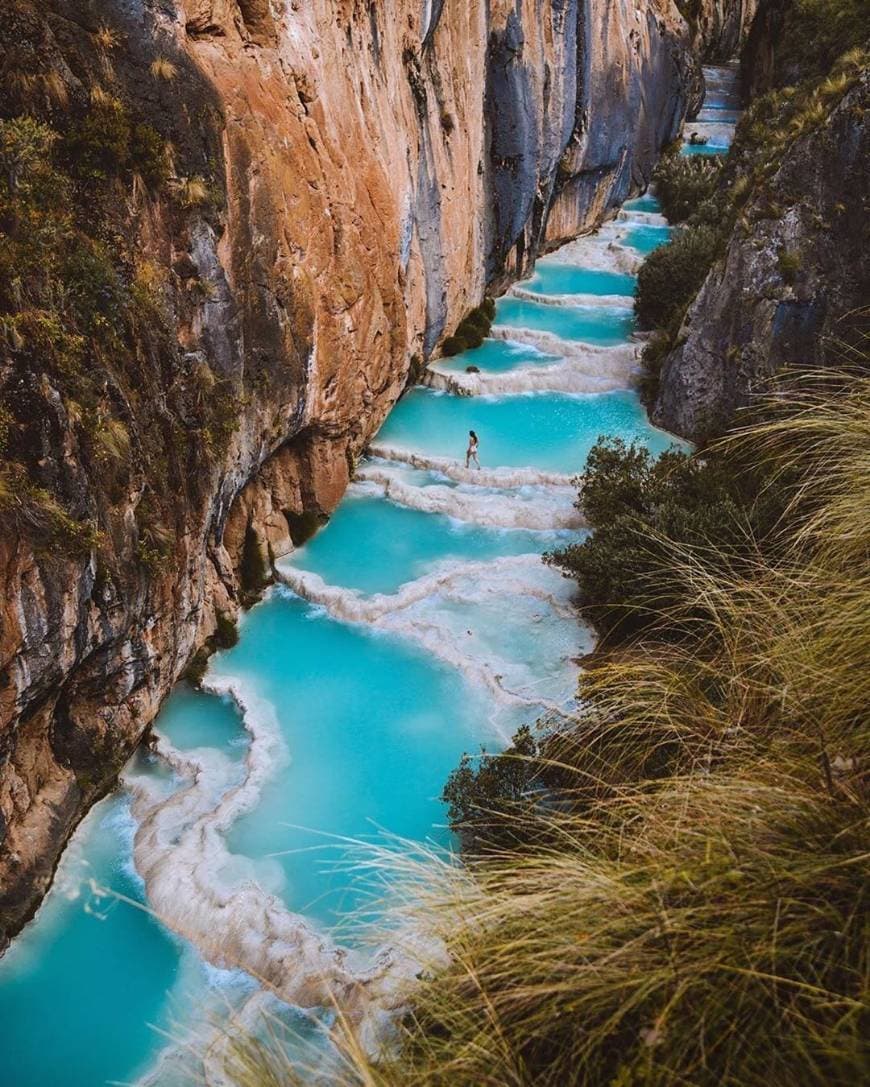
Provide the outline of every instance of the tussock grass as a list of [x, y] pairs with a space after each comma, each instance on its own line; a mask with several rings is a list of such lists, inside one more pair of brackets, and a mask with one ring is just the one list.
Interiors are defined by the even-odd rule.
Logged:
[[118, 31], [103, 23], [98, 29], [95, 34], [97, 43], [102, 50], [106, 51], [110, 51], [118, 47], [121, 42], [121, 36]]
[[[761, 421], [742, 427], [722, 441], [752, 452], [771, 480], [788, 479], [790, 506], [777, 542], [734, 569], [702, 548], [673, 548], [669, 556], [690, 588], [686, 602], [666, 615], [667, 640], [651, 629], [592, 669], [582, 681], [585, 711], [548, 741], [539, 776], [551, 791], [535, 806], [524, 804], [517, 836], [523, 843], [453, 864], [448, 857], [386, 854], [380, 860], [407, 892], [396, 912], [449, 952], [450, 966], [430, 965], [391, 1046], [373, 1058], [341, 1015], [332, 1033], [334, 1062], [319, 1075], [295, 1065], [279, 1046], [236, 1040], [228, 1067], [238, 1087], [319, 1082], [386, 1087], [563, 1087], [567, 1085], [688, 1085], [857, 1084], [868, 1071], [868, 765], [870, 677], [870, 377], [810, 374], [779, 390]], [[679, 618], [683, 636], [671, 636]]]
[[179, 198], [183, 206], [190, 207], [206, 204], [210, 197], [208, 183], [201, 176], [194, 176], [183, 180], [179, 188]]
[[149, 69], [152, 76], [156, 79], [169, 82], [175, 79], [178, 71], [177, 66], [166, 57], [157, 57], [152, 62]]

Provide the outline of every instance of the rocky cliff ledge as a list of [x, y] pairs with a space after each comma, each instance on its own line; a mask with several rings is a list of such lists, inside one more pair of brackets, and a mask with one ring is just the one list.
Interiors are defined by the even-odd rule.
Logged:
[[0, 634], [0, 949], [37, 905], [72, 826], [110, 784], [196, 649], [231, 619], [262, 578], [262, 565], [337, 504], [357, 456], [404, 386], [412, 360], [425, 360], [485, 292], [525, 268], [541, 250], [590, 227], [648, 177], [659, 149], [678, 129], [693, 76], [686, 26], [669, 0], [549, 3], [335, 0], [89, 0], [9, 1], [0, 12], [2, 205], [0, 209], [0, 517], [0, 567], [4, 601]]
[[694, 50], [704, 61], [726, 61], [737, 55], [752, 25], [759, 0], [678, 0], [678, 6], [689, 23]]
[[[804, 369], [866, 362], [866, 351], [849, 356], [848, 347], [867, 341], [870, 266], [867, 262], [870, 184], [866, 163], [870, 154], [870, 87], [865, 46], [841, 54], [852, 42], [847, 34], [814, 35], [786, 0], [765, 0], [746, 46], [743, 62], [744, 85], [760, 96], [741, 124], [724, 180], [737, 202], [733, 229], [684, 319], [673, 349], [664, 361], [652, 416], [657, 424], [697, 442], [721, 433], [757, 388], [766, 387], [774, 375], [790, 367]], [[852, 39], [860, 40], [867, 32], [856, 17]]]

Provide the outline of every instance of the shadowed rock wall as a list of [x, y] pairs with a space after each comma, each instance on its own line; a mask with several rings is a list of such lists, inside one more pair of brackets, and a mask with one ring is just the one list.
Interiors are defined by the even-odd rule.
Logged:
[[685, 318], [679, 337], [681, 344], [665, 361], [652, 417], [658, 425], [696, 441], [722, 432], [755, 389], [784, 367], [810, 369], [844, 361], [839, 345], [866, 334], [866, 308], [870, 294], [870, 266], [867, 261], [869, 184], [867, 165], [870, 148], [870, 77], [865, 76], [842, 100], [822, 125], [792, 144], [769, 183], [751, 199], [731, 237], [724, 258], [715, 264]]

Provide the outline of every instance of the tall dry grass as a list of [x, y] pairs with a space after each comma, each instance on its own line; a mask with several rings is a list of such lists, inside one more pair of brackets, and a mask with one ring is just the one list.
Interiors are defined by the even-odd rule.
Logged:
[[373, 1061], [350, 1024], [340, 1018], [333, 1032], [333, 1063], [321, 1073], [301, 1070], [278, 1045], [236, 1041], [229, 1067], [237, 1087], [323, 1082], [388, 1087], [563, 1087], [567, 1085], [857, 1085], [868, 1074], [868, 719], [870, 676], [870, 378], [808, 374], [773, 399], [764, 419], [725, 438], [765, 463], [769, 478], [790, 481], [789, 530], [734, 572], [702, 551], [671, 551], [692, 590], [681, 615], [682, 638], [663, 640], [654, 631], [588, 673], [582, 686], [587, 709], [547, 747], [559, 798], [522, 811], [524, 845], [459, 865], [433, 855], [422, 862], [392, 854], [383, 861], [406, 886], [414, 923], [448, 949], [451, 965], [426, 972], [391, 1046]]

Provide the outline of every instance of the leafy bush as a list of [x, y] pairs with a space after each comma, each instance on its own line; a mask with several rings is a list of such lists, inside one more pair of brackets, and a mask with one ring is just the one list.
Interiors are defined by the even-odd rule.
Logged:
[[66, 156], [72, 170], [79, 177], [93, 181], [100, 181], [130, 173], [138, 173], [151, 188], [159, 188], [168, 178], [168, 167], [165, 141], [150, 124], [132, 121], [125, 105], [117, 98], [102, 92], [93, 96], [89, 109], [77, 126], [73, 126], [64, 141]]
[[182, 678], [195, 687], [200, 687], [206, 672], [210, 655], [210, 650], [207, 646], [203, 646], [194, 653], [182, 674]]
[[132, 127], [128, 165], [133, 172], [139, 174], [148, 186], [153, 189], [159, 189], [165, 184], [169, 176], [169, 167], [165, 141], [151, 125], [146, 123], [137, 123]]
[[[8, 461], [0, 463], [0, 513], [5, 521], [12, 522], [31, 533], [37, 550], [51, 552], [58, 549], [74, 554], [86, 554], [99, 544], [101, 538], [99, 530], [93, 522], [75, 517], [45, 488], [39, 486], [32, 481], [22, 465]], [[9, 427], [10, 417], [4, 409], [4, 426]]]
[[710, 226], [688, 226], [677, 231], [669, 243], [657, 249], [647, 257], [638, 274], [636, 309], [640, 325], [645, 328], [663, 328], [680, 319], [701, 286], [715, 259], [721, 243], [719, 232]]
[[492, 322], [495, 315], [495, 302], [490, 298], [486, 298], [482, 304], [471, 311], [464, 317], [452, 336], [447, 336], [442, 345], [442, 355], [449, 357], [464, 351], [479, 347], [490, 331]]
[[641, 354], [641, 372], [638, 389], [642, 403], [648, 407], [655, 403], [658, 393], [662, 368], [669, 353], [676, 345], [676, 335], [679, 329], [670, 329], [655, 331], [645, 345]]
[[131, 133], [130, 121], [125, 106], [116, 98], [102, 94], [93, 99], [88, 110], [78, 126], [71, 131], [66, 140], [66, 145], [71, 165], [80, 176], [91, 179], [102, 179], [115, 176], [123, 170], [129, 161]]
[[450, 775], [443, 791], [442, 800], [448, 807], [448, 818], [453, 830], [461, 834], [464, 848], [475, 850], [494, 848], [517, 842], [512, 819], [519, 809], [534, 805], [533, 789], [535, 777], [539, 769], [537, 764], [538, 744], [528, 726], [522, 726], [514, 735], [511, 745], [501, 754], [488, 754], [483, 750], [475, 770], [471, 756], [464, 754], [459, 765]]
[[20, 193], [22, 197], [39, 198], [45, 199], [48, 194], [47, 187], [53, 182], [53, 172], [51, 164], [51, 151], [58, 135], [49, 127], [28, 116], [23, 116], [0, 122], [0, 170], [4, 175], [8, 191]]
[[757, 476], [742, 463], [720, 456], [693, 456], [673, 448], [655, 460], [645, 447], [615, 439], [601, 439], [590, 452], [577, 504], [594, 533], [582, 541], [546, 555], [546, 561], [577, 581], [580, 605], [597, 630], [612, 642], [637, 633], [659, 618], [661, 612], [684, 601], [689, 590], [680, 569], [667, 561], [674, 547], [715, 548], [715, 554], [732, 565], [753, 553], [748, 541], [766, 536], [782, 512], [778, 488], [769, 485], [760, 497]]
[[103, 247], [89, 240], [81, 239], [80, 243], [71, 248], [64, 256], [58, 271], [67, 288], [69, 299], [77, 321], [86, 333], [99, 334], [102, 329], [119, 330], [126, 298], [111, 260]]
[[663, 156], [653, 176], [656, 195], [662, 206], [663, 212], [671, 223], [681, 223], [695, 213], [705, 201], [712, 200], [717, 190], [723, 162], [717, 157], [672, 155]]
[[457, 355], [467, 348], [465, 343], [456, 336], [452, 335], [443, 340], [441, 351], [443, 356], [450, 357]]

